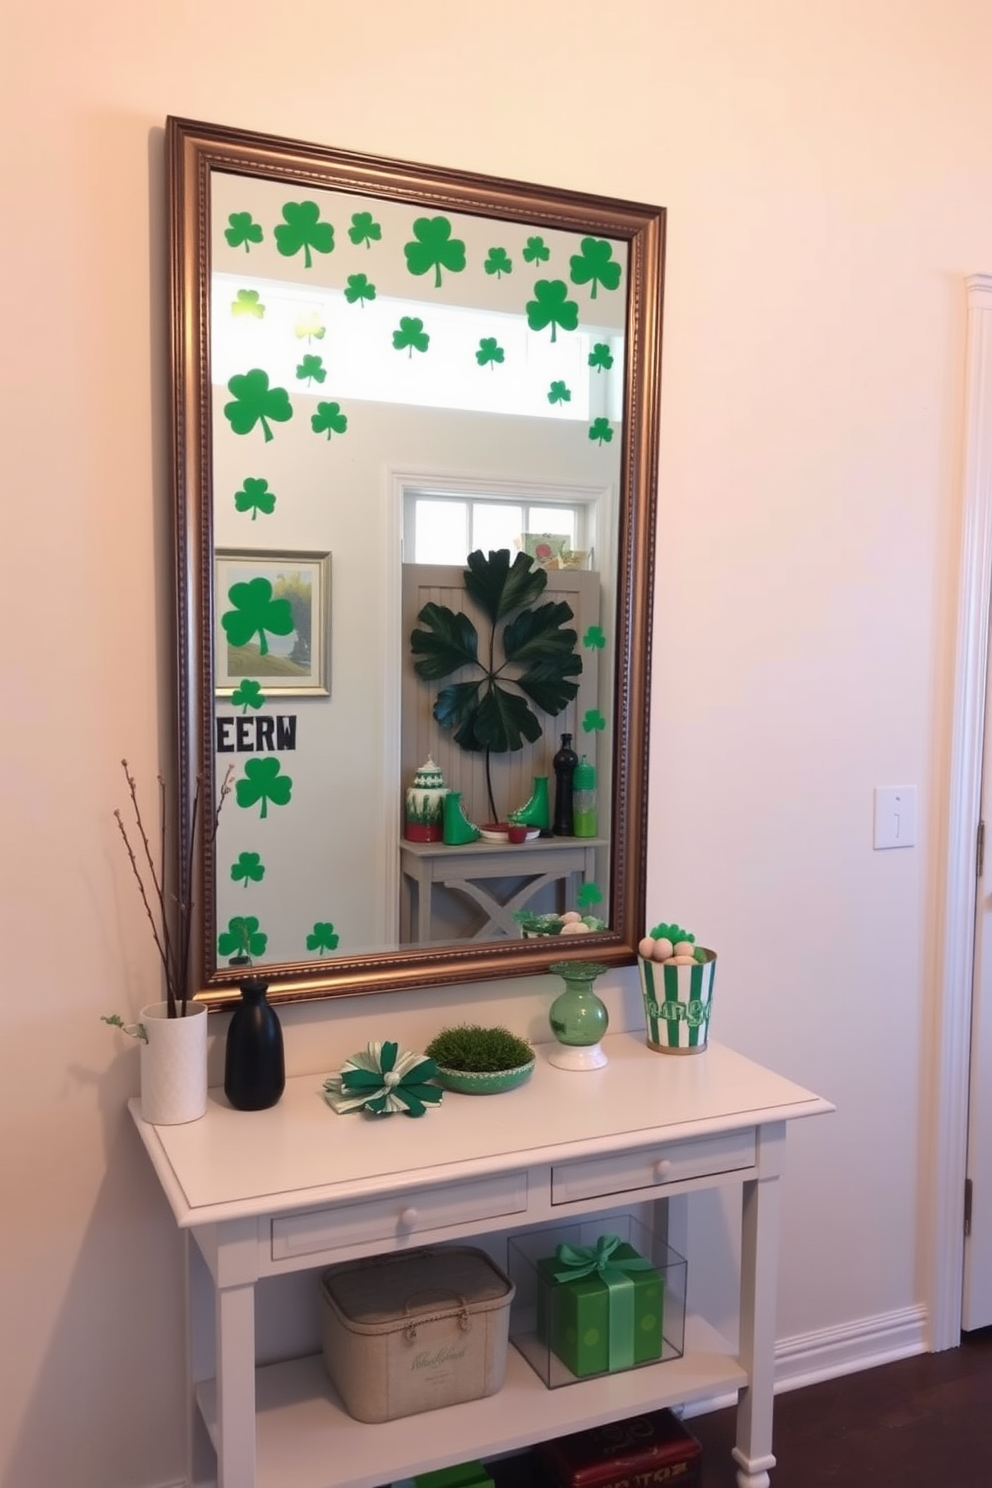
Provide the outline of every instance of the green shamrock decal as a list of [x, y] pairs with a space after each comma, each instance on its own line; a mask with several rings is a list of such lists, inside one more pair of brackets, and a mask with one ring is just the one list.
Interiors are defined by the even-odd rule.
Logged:
[[338, 402], [319, 402], [316, 411], [311, 418], [311, 427], [315, 433], [326, 433], [328, 441], [332, 438], [334, 434], [342, 434], [346, 432], [348, 425], [348, 420], [346, 415], [342, 413]]
[[439, 216], [432, 218], [423, 217], [415, 220], [413, 226], [414, 241], [405, 244], [404, 249], [409, 273], [416, 276], [424, 275], [433, 268], [435, 272], [434, 288], [440, 288], [442, 284], [442, 269], [452, 272], [462, 272], [465, 268], [465, 245], [463, 240], [451, 238], [452, 224], [447, 218]]
[[551, 341], [555, 343], [557, 326], [570, 332], [576, 330], [578, 323], [578, 303], [567, 298], [568, 291], [566, 283], [561, 280], [538, 280], [534, 286], [535, 299], [526, 304], [528, 323], [531, 330], [538, 331], [551, 325]]
[[522, 256], [527, 263], [547, 262], [550, 258], [550, 250], [541, 236], [532, 236], [527, 239], [527, 243], [522, 251]]
[[266, 819], [269, 802], [277, 806], [286, 806], [290, 801], [293, 781], [291, 777], [282, 775], [280, 760], [273, 755], [248, 759], [245, 764], [245, 776], [236, 782], [235, 792], [238, 806], [245, 810], [261, 802], [260, 819]]
[[512, 274], [512, 262], [505, 248], [501, 247], [492, 247], [484, 263], [484, 270], [487, 275], [494, 275], [499, 279], [503, 274]]
[[252, 511], [252, 521], [256, 520], [258, 512], [268, 515], [272, 514], [276, 500], [275, 493], [269, 489], [267, 480], [260, 478], [246, 478], [241, 489], [234, 494], [235, 508], [240, 513]]
[[224, 234], [229, 245], [235, 248], [243, 245], [246, 252], [250, 252], [250, 245], [263, 242], [263, 231], [260, 225], [254, 222], [251, 213], [247, 212], [231, 213], [228, 219], [229, 225]]
[[605, 730], [606, 724], [606, 720], [603, 714], [597, 709], [591, 709], [587, 711], [582, 720], [582, 728], [585, 733]]
[[240, 289], [237, 294], [236, 300], [231, 304], [232, 315], [236, 317], [247, 316], [262, 319], [265, 313], [265, 307], [260, 301], [258, 290]]
[[364, 273], [349, 275], [344, 293], [345, 299], [351, 304], [358, 303], [363, 309], [365, 300], [371, 301], [376, 298], [376, 286], [370, 282]]
[[412, 358], [412, 351], [415, 349], [422, 353], [427, 351], [430, 338], [429, 334], [424, 332], [422, 319], [415, 317], [401, 317], [399, 329], [393, 332], [392, 340], [394, 348], [398, 350], [408, 349], [408, 356]]
[[299, 318], [294, 328], [296, 337], [300, 339], [305, 339], [309, 342], [323, 339], [326, 333], [326, 328], [323, 324], [317, 311], [313, 311]]
[[480, 366], [492, 365], [504, 362], [504, 350], [498, 344], [495, 338], [480, 338], [479, 349], [476, 353], [476, 360]]
[[592, 442], [598, 442], [600, 446], [613, 440], [613, 431], [607, 418], [603, 417], [597, 417], [589, 428], [588, 437]]
[[309, 270], [312, 266], [311, 250], [323, 254], [329, 254], [334, 249], [334, 233], [331, 224], [320, 221], [320, 207], [313, 201], [306, 200], [298, 203], [286, 203], [282, 208], [284, 221], [273, 229], [277, 247], [281, 255], [288, 257], [294, 256], [302, 250], [304, 254], [304, 267]]
[[260, 421], [266, 443], [274, 438], [269, 422], [285, 422], [291, 419], [293, 412], [288, 393], [283, 387], [270, 388], [268, 374], [260, 369], [253, 369], [247, 373], [234, 375], [227, 384], [234, 400], [224, 406], [224, 412], [235, 434], [247, 436]]
[[236, 862], [230, 866], [230, 877], [235, 882], [242, 882], [245, 888], [249, 882], [260, 882], [264, 877], [266, 871], [258, 853], [250, 852], [242, 852]]
[[231, 699], [232, 705], [236, 708], [240, 707], [243, 714], [247, 714], [248, 708], [257, 709], [265, 705], [265, 695], [259, 682], [254, 679], [245, 678], [241, 680], [240, 684], [232, 694]]
[[357, 246], [364, 242], [367, 249], [371, 247], [371, 242], [381, 240], [382, 233], [380, 224], [374, 220], [371, 212], [360, 212], [353, 214], [348, 234], [351, 242]]
[[331, 922], [316, 922], [311, 933], [306, 936], [306, 948], [310, 951], [326, 954], [336, 949], [339, 943], [339, 936]]
[[588, 882], [581, 885], [576, 896], [577, 905], [580, 909], [587, 908], [602, 901], [603, 895], [598, 885], [593, 882]]
[[247, 581], [233, 584], [228, 591], [228, 600], [235, 607], [222, 615], [221, 622], [230, 645], [236, 647], [248, 645], [257, 634], [259, 654], [265, 656], [268, 652], [267, 633], [280, 636], [289, 636], [295, 628], [289, 599], [282, 597], [274, 599], [272, 583], [262, 575]]
[[614, 358], [607, 343], [595, 343], [589, 355], [587, 364], [598, 372], [602, 370], [610, 370], [614, 363]]
[[582, 643], [586, 648], [595, 649], [604, 649], [606, 642], [605, 633], [599, 625], [590, 625], [583, 637]]
[[609, 241], [586, 237], [580, 242], [581, 254], [570, 257], [570, 276], [573, 284], [579, 285], [592, 284], [590, 299], [596, 299], [599, 285], [609, 291], [617, 290], [621, 276], [621, 265], [613, 259], [613, 247]]
[[307, 380], [308, 386], [314, 381], [321, 383], [325, 381], [327, 374], [321, 355], [306, 354], [296, 369], [296, 375], [299, 380]]
[[218, 952], [223, 957], [245, 956], [257, 957], [264, 955], [267, 942], [267, 935], [259, 931], [259, 920], [255, 916], [235, 917], [228, 921], [228, 930], [218, 935]]
[[565, 403], [571, 401], [571, 393], [564, 381], [552, 381], [549, 390], [547, 397], [549, 402], [553, 405], [557, 403]]

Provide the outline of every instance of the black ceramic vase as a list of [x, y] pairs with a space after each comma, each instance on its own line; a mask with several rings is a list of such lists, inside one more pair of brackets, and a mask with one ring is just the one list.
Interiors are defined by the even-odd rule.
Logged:
[[227, 1034], [225, 1060], [224, 1091], [231, 1105], [239, 1110], [263, 1110], [279, 1102], [285, 1086], [285, 1069], [282, 1029], [277, 1015], [266, 999], [267, 981], [258, 977], [248, 977], [240, 983], [241, 1002], [233, 1012]]

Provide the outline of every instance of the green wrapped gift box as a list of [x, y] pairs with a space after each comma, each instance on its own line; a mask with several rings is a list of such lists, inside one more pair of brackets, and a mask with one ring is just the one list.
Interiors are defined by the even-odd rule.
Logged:
[[614, 1235], [603, 1235], [594, 1246], [558, 1245], [555, 1255], [537, 1260], [539, 1277], [537, 1320], [537, 1334], [575, 1375], [581, 1377], [624, 1369], [659, 1359], [662, 1353], [663, 1295], [664, 1277], [631, 1246]]

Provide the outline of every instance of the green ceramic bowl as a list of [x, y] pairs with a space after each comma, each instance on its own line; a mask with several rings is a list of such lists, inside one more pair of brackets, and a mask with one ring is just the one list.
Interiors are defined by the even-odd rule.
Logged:
[[449, 1091], [472, 1095], [485, 1095], [505, 1092], [524, 1084], [534, 1070], [535, 1060], [531, 1059], [528, 1063], [509, 1070], [490, 1072], [474, 1072], [449, 1069], [439, 1066], [436, 1075], [437, 1082]]

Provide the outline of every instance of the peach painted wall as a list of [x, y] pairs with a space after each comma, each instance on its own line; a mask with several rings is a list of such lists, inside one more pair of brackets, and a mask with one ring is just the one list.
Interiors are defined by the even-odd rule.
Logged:
[[[650, 910], [689, 923], [721, 953], [718, 1036], [837, 1101], [837, 1114], [795, 1132], [785, 1195], [778, 1334], [782, 1340], [919, 1308], [924, 1298], [920, 1172], [929, 1072], [924, 1026], [933, 1004], [958, 548], [965, 273], [992, 269], [992, 11], [983, 0], [575, 0], [361, 4], [92, 0], [86, 7], [40, 0], [9, 18], [0, 64], [3, 514], [3, 1022], [0, 1050], [0, 1284], [7, 1357], [0, 1415], [0, 1480], [10, 1488], [152, 1488], [180, 1477], [180, 1246], [123, 1108], [137, 1081], [136, 1055], [97, 1021], [102, 1010], [133, 1011], [157, 994], [156, 965], [112, 827], [122, 753], [149, 782], [169, 740], [170, 594], [163, 118], [171, 113], [393, 155], [662, 203], [670, 209], [651, 791]], [[437, 1021], [430, 1003], [365, 1002], [295, 1011], [286, 1021], [293, 1071], [323, 1071], [382, 1025], [411, 1038]], [[914, 782], [920, 787], [919, 846], [903, 853], [871, 852], [872, 786]], [[469, 990], [472, 1007], [537, 1024], [547, 989], [534, 982]], [[702, 1214], [695, 1279], [723, 1306], [725, 1237], [719, 1214]], [[616, 974], [616, 1007], [630, 1006], [631, 975]]]

